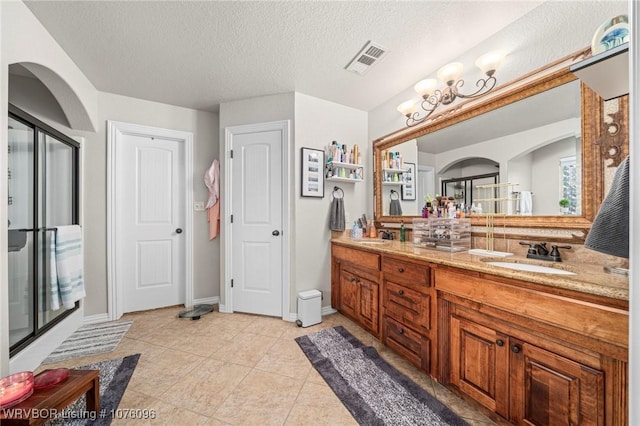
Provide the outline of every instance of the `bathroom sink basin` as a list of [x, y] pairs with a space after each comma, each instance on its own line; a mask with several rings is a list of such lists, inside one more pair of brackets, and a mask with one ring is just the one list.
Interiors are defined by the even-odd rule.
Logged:
[[548, 274], [570, 275], [574, 275], [576, 273], [557, 268], [544, 266], [535, 264], [523, 263], [508, 262], [498, 261], [488, 261], [487, 264], [494, 266], [516, 270], [530, 272]]
[[387, 245], [391, 243], [391, 241], [390, 240], [372, 239], [366, 240], [368, 239], [362, 239], [360, 240], [355, 240], [356, 243], [364, 245]]

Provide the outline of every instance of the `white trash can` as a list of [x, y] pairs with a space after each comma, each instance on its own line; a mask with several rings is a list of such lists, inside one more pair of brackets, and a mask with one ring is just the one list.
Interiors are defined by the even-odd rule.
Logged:
[[299, 327], [308, 327], [322, 322], [321, 307], [322, 293], [317, 290], [309, 290], [298, 293], [297, 305], [298, 319], [296, 322]]

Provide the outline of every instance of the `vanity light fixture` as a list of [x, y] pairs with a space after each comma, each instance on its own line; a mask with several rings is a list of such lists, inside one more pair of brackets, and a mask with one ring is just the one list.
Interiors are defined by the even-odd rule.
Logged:
[[478, 80], [476, 84], [478, 88], [475, 92], [468, 94], [459, 93], [459, 89], [465, 84], [461, 77], [464, 66], [458, 62], [451, 63], [444, 66], [437, 73], [438, 79], [447, 85], [442, 89], [437, 89], [438, 83], [437, 79], [426, 79], [419, 82], [414, 86], [414, 90], [422, 97], [422, 101], [412, 100], [404, 102], [397, 107], [398, 111], [407, 117], [407, 126], [411, 127], [423, 122], [441, 105], [449, 105], [457, 98], [475, 98], [486, 94], [492, 90], [496, 84], [495, 72], [501, 64], [505, 56], [504, 51], [491, 51], [477, 59], [475, 64], [487, 76]]

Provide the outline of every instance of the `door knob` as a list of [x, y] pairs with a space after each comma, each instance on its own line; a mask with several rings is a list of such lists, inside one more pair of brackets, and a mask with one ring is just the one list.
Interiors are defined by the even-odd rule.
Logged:
[[521, 352], [521, 348], [517, 345], [513, 345], [511, 348], [512, 352], [517, 353]]
[[499, 339], [497, 340], [496, 341], [496, 345], [502, 347], [504, 345], [504, 341], [500, 339]]
[[275, 231], [272, 231], [272, 235], [275, 236], [279, 236], [280, 234], [281, 233], [277, 230], [273, 230]]
[[180, 234], [184, 231], [180, 228], [177, 228], [175, 232], [178, 234]]

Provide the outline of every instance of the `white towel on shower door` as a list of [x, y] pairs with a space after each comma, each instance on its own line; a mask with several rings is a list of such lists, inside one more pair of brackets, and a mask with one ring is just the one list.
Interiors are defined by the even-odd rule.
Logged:
[[521, 191], [520, 196], [520, 201], [521, 215], [528, 215], [528, 216], [532, 215], [532, 193], [529, 191]]
[[71, 225], [69, 226], [58, 226], [55, 235], [55, 262], [57, 270], [57, 280], [52, 277], [51, 290], [52, 295], [51, 308], [54, 310], [58, 309], [60, 301], [65, 309], [71, 309], [75, 306], [75, 302], [86, 296], [83, 277], [82, 235], [80, 225]]

